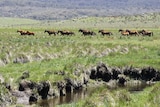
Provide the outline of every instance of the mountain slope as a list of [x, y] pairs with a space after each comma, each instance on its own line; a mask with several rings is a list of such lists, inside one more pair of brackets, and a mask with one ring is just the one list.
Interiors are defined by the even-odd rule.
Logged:
[[75, 17], [88, 16], [108, 16], [125, 15], [140, 14], [145, 13], [156, 12], [160, 12], [160, 5], [159, 7], [160, 1], [158, 0], [110, 0], [62, 0], [1, 0], [0, 3], [0, 12], [1, 10], [0, 16], [11, 17], [22, 17], [35, 19], [48, 20], [55, 20], [66, 19]]

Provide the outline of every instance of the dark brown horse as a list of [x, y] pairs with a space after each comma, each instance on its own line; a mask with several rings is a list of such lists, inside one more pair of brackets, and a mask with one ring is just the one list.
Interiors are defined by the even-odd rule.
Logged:
[[139, 35], [138, 31], [134, 30], [128, 30], [128, 29], [125, 31], [130, 33], [128, 34], [132, 36], [133, 35], [138, 36], [136, 35], [140, 36]]
[[111, 32], [104, 30], [98, 30], [100, 31], [97, 33], [102, 33], [100, 34], [104, 36], [105, 35], [110, 35], [108, 36], [113, 35], [112, 32]]
[[65, 31], [59, 30], [57, 34], [66, 35], [75, 35], [75, 33], [71, 31], [69, 31], [63, 30]]
[[145, 36], [153, 36], [153, 32], [152, 31], [142, 30], [142, 35]]
[[46, 32], [50, 35], [54, 34], [55, 36], [57, 33], [59, 33], [53, 30], [45, 30], [44, 33], [46, 33]]
[[92, 31], [88, 30], [80, 29], [79, 30], [80, 33], [81, 31], [82, 35], [86, 36], [87, 35], [96, 35], [96, 33]]

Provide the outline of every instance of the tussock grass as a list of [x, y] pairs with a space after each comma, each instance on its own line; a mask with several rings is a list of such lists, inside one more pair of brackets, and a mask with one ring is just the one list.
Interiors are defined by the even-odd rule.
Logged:
[[[0, 72], [8, 83], [9, 81], [10, 83], [13, 78], [12, 85], [17, 85], [18, 81], [20, 77], [24, 71], [29, 71], [30, 75], [31, 76], [27, 79], [37, 82], [45, 80], [48, 80], [54, 83], [55, 81], [63, 80], [65, 77], [78, 78], [73, 75], [74, 71], [78, 70], [82, 71], [96, 65], [97, 63], [102, 62], [106, 63], [111, 66], [115, 66], [122, 67], [131, 65], [137, 67], [151, 66], [157, 69], [160, 69], [160, 53], [159, 43], [160, 37], [159, 28], [155, 27], [158, 22], [153, 24], [149, 26], [150, 22], [147, 23], [148, 26], [144, 23], [133, 26], [132, 27], [132, 23], [136, 21], [129, 18], [127, 22], [122, 22], [127, 19], [123, 17], [118, 19], [113, 20], [112, 18], [96, 18], [78, 19], [73, 21], [56, 22], [49, 25], [45, 23], [41, 24], [29, 25], [22, 26], [24, 25], [22, 23], [19, 27], [15, 25], [4, 28], [0, 28], [0, 64]], [[103, 106], [109, 105], [113, 105], [112, 103], [118, 101], [118, 104], [114, 105], [119, 105], [127, 106], [128, 102], [134, 106], [133, 101], [138, 97], [143, 98], [148, 97], [148, 90], [144, 91], [143, 95], [133, 95], [123, 90], [118, 92], [121, 94], [113, 93], [109, 94], [112, 98], [111, 102], [110, 100], [103, 100], [104, 97], [99, 96], [96, 100], [99, 101], [105, 101], [103, 102], [98, 102], [94, 103], [95, 99], [94, 99], [98, 94], [93, 95], [94, 98], [89, 99], [86, 101], [82, 101], [78, 104], [79, 107], [86, 106], [96, 106], [96, 104], [100, 104]], [[118, 31], [119, 28], [128, 28], [133, 29], [137, 27], [138, 25], [140, 29], [144, 28], [142, 26], [154, 32], [154, 37], [145, 37], [141, 36], [137, 37], [134, 36], [130, 37], [123, 37]], [[48, 34], [44, 33], [44, 29], [65, 29], [70, 30], [75, 32], [76, 36], [59, 36], [61, 35], [53, 36], [48, 36]], [[84, 37], [78, 31], [79, 28], [86, 28], [94, 31], [98, 34], [95, 36], [88, 36]], [[35, 32], [35, 36], [21, 36], [16, 32], [19, 28]], [[110, 37], [102, 37], [98, 32], [99, 29], [110, 29], [114, 34]], [[65, 71], [66, 75], [64, 76], [54, 74], [59, 71]], [[122, 100], [118, 100], [118, 98], [124, 99], [123, 97], [130, 100], [126, 102]], [[16, 58], [22, 59], [17, 63], [13, 63]], [[29, 61], [26, 63], [22, 63], [25, 58]], [[69, 105], [72, 106], [78, 105], [74, 103]], [[107, 97], [108, 90], [105, 90], [106, 94]], [[146, 103], [146, 99], [141, 101]], [[102, 91], [98, 91], [97, 93], [102, 93]], [[138, 19], [136, 19], [137, 23], [139, 23]], [[140, 102], [139, 102], [142, 106], [144, 105]], [[106, 24], [103, 23], [106, 21]], [[117, 95], [117, 98], [114, 97]], [[126, 25], [122, 25], [126, 23]], [[159, 96], [156, 97], [159, 98]]]
[[[49, 36], [42, 30], [38, 28], [34, 31], [38, 33], [34, 36], [21, 36], [12, 29], [8, 28], [7, 32], [3, 31], [3, 32], [8, 34], [3, 34], [0, 36], [1, 42], [0, 40], [1, 47], [0, 51], [1, 53], [0, 57], [2, 61], [6, 60], [8, 64], [4, 68], [2, 66], [3, 72], [8, 69], [12, 71], [20, 69], [23, 71], [28, 70], [32, 73], [32, 72], [36, 72], [33, 76], [37, 74], [43, 74], [49, 69], [55, 71], [60, 70], [64, 70], [67, 72], [73, 72], [75, 68], [74, 67], [75, 64], [78, 63], [85, 66], [86, 68], [95, 64], [101, 61], [107, 63], [112, 66], [122, 66], [131, 65], [139, 67], [148, 66], [152, 66], [159, 69], [159, 63], [160, 63], [158, 59], [160, 58], [159, 53], [159, 39], [158, 31], [155, 30], [155, 35], [152, 37], [121, 37], [120, 39], [121, 34], [116, 34], [116, 28], [114, 32], [113, 30], [114, 35], [110, 37], [103, 37], [98, 34], [92, 37], [85, 37], [83, 36], [75, 30], [76, 34], [77, 35], [69, 37], [65, 36]], [[14, 64], [13, 61], [17, 58], [22, 56], [27, 59], [30, 63], [22, 64]], [[45, 79], [49, 79], [46, 76]], [[39, 80], [37, 77], [35, 80]], [[16, 76], [18, 77], [20, 74]]]

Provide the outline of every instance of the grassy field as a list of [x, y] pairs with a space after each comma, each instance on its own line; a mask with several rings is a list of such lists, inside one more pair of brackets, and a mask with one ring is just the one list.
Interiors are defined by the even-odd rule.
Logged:
[[[1, 65], [6, 65], [1, 67], [1, 72], [7, 72], [12, 75], [7, 75], [5, 76], [13, 77], [17, 76], [17, 79], [21, 73], [19, 72], [23, 72], [26, 70], [30, 71], [32, 77], [39, 76], [33, 79], [37, 79], [36, 82], [41, 80], [43, 75], [36, 75], [38, 71], [39, 74], [43, 74], [48, 71], [62, 71], [64, 70], [68, 72], [73, 72], [78, 66], [82, 66], [85, 68], [95, 65], [99, 62], [103, 62], [108, 64], [111, 66], [117, 66], [121, 67], [129, 65], [132, 65], [136, 67], [152, 66], [160, 70], [159, 66], [160, 62], [158, 59], [160, 58], [159, 38], [157, 29], [154, 30], [154, 37], [121, 37], [120, 39], [121, 34], [117, 33], [117, 30], [111, 30], [115, 34], [110, 37], [103, 37], [98, 34], [93, 37], [86, 37], [82, 36], [77, 31], [75, 36], [70, 37], [56, 36], [49, 36], [39, 29], [34, 29], [35, 32], [37, 32], [36, 36], [31, 36], [23, 37], [16, 33], [16, 28], [15, 30], [11, 29], [6, 29], [6, 33], [3, 28], [3, 30], [0, 37], [1, 41], [1, 56], [0, 54], [1, 61]], [[29, 63], [21, 64], [17, 64], [13, 63], [16, 59], [21, 57]], [[46, 75], [44, 79], [48, 79]], [[12, 73], [16, 70], [17, 72]]]
[[[135, 67], [142, 67], [151, 66], [155, 68], [160, 70], [160, 41], [160, 30], [159, 26], [160, 22], [158, 21], [159, 15], [155, 16], [153, 15], [149, 16], [148, 15], [144, 16], [133, 16], [117, 17], [97, 18], [93, 17], [81, 18], [56, 22], [57, 21], [46, 21], [42, 22], [38, 21], [22, 19], [11, 19], [5, 18], [1, 24], [0, 27], [0, 73], [5, 79], [5, 81], [10, 83], [16, 88], [18, 84], [18, 80], [24, 71], [29, 71], [30, 75], [29, 79], [38, 82], [44, 80], [48, 80], [52, 83], [57, 81], [62, 80], [66, 77], [78, 78], [72, 75], [74, 71], [78, 69], [82, 72], [84, 70], [96, 65], [97, 63], [102, 62], [107, 64], [110, 66], [115, 66], [122, 67], [131, 65]], [[153, 94], [153, 98], [148, 95], [154, 88], [156, 93], [160, 90], [155, 88], [159, 86], [159, 84], [147, 89], [143, 92], [139, 94], [126, 93], [125, 90], [120, 90], [116, 92], [111, 92], [105, 88], [100, 90], [85, 101], [81, 101], [78, 103], [80, 107], [85, 106], [98, 106], [99, 104], [103, 107], [108, 105], [112, 106], [113, 102], [111, 101], [107, 102], [103, 102], [105, 97], [100, 95], [105, 92], [107, 97], [107, 95], [112, 96], [116, 103], [118, 101], [115, 106], [138, 106], [133, 102], [137, 102], [137, 104], [143, 104], [136, 98], [143, 98], [147, 97], [143, 102], [150, 102], [147, 106], [149, 107], [155, 104], [159, 104], [159, 102], [154, 102], [153, 100], [156, 95], [157, 94]], [[126, 37], [122, 36], [118, 31], [119, 28], [126, 29], [145, 29], [150, 30], [154, 32], [154, 37], [149, 37], [138, 36]], [[44, 33], [44, 29], [53, 29], [57, 30], [61, 29], [66, 30], [70, 30], [75, 32], [75, 36], [59, 36], [61, 35], [53, 36], [55, 35], [50, 36], [46, 33]], [[84, 37], [78, 31], [79, 28], [84, 28], [92, 30], [98, 34], [94, 36], [88, 36]], [[27, 30], [35, 32], [35, 36], [20, 36], [16, 31], [19, 29]], [[114, 33], [109, 38], [108, 36], [102, 37], [98, 32], [99, 29], [106, 29]], [[118, 96], [118, 92], [125, 94], [124, 97], [129, 97], [129, 102], [127, 101], [120, 100], [121, 98], [113, 96]], [[53, 73], [58, 71], [64, 71], [68, 74], [66, 76], [56, 75]], [[27, 63], [15, 63], [16, 59], [21, 59]], [[93, 103], [92, 101], [96, 100], [101, 102]], [[77, 104], [65, 105], [70, 106], [76, 105]], [[143, 18], [146, 19], [144, 22]], [[152, 102], [148, 101], [151, 99]], [[93, 98], [97, 97], [97, 99]]]

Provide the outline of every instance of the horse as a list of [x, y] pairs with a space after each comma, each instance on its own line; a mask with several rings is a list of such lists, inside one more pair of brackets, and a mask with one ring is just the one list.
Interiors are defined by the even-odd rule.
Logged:
[[148, 35], [146, 36], [153, 36], [153, 32], [152, 31], [142, 30], [142, 35], [144, 36]]
[[138, 35], [139, 37], [139, 35], [138, 31], [134, 30], [126, 30], [126, 32], [129, 32], [129, 35], [136, 35], [134, 36]]
[[33, 35], [34, 37], [35, 33], [33, 32], [27, 31], [27, 33], [26, 31], [27, 35]]
[[54, 37], [57, 33], [57, 32], [53, 30], [45, 30], [44, 33], [46, 33], [46, 31], [49, 35], [54, 34]]
[[96, 33], [92, 31], [88, 31], [90, 32], [82, 32], [82, 33], [84, 36], [89, 35], [96, 35]]
[[58, 30], [57, 34], [61, 33], [59, 34], [64, 35], [75, 35], [75, 33], [74, 32], [63, 30], [65, 31], [59, 30]]
[[35, 33], [33, 32], [20, 30], [17, 30], [17, 32], [18, 32], [22, 35], [33, 35], [34, 37]]
[[111, 34], [113, 33], [105, 30], [104, 30], [99, 30], [98, 34], [99, 33], [100, 33], [104, 36], [105, 35], [109, 35], [109, 36], [114, 34]]
[[126, 36], [127, 35], [128, 37], [129, 34], [130, 33], [125, 30], [119, 29], [119, 32], [121, 32], [121, 35]]
[[92, 31], [81, 29], [79, 29], [79, 32], [82, 32], [82, 35], [86, 36], [87, 35], [96, 35], [96, 33]]
[[16, 31], [18, 32], [22, 35], [27, 35], [27, 31], [19, 30]]

